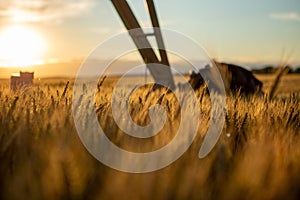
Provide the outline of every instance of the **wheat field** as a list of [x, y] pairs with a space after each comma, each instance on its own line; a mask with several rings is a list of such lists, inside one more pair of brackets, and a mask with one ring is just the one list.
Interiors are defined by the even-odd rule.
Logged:
[[[200, 107], [201, 117], [196, 138], [189, 149], [174, 163], [158, 171], [142, 174], [125, 173], [110, 168], [102, 164], [92, 157], [82, 144], [77, 134], [72, 116], [72, 87], [74, 80], [70, 79], [49, 79], [35, 80], [35, 85], [31, 88], [13, 93], [9, 89], [9, 80], [0, 80], [0, 199], [161, 199], [300, 199], [300, 75], [285, 75], [282, 80], [275, 96], [271, 101], [265, 97], [254, 96], [249, 98], [234, 96], [227, 96], [226, 120], [221, 137], [211, 153], [203, 159], [198, 159], [198, 153], [210, 121], [210, 100], [203, 89], [196, 92]], [[133, 93], [129, 102], [132, 119], [138, 124], [145, 125], [149, 122], [147, 107], [158, 102], [166, 108], [168, 119], [164, 128], [157, 136], [143, 140], [134, 138], [125, 134], [118, 128], [111, 115], [111, 99], [112, 86], [116, 80], [108, 79], [98, 86], [96, 97], [96, 113], [101, 126], [110, 140], [119, 146], [130, 151], [139, 152], [146, 152], [158, 149], [170, 142], [174, 136], [179, 125], [180, 108], [174, 99], [174, 95], [165, 91], [159, 92], [150, 92], [149, 88], [140, 89]], [[257, 77], [264, 82], [264, 91], [268, 91], [274, 76], [260, 75]]]

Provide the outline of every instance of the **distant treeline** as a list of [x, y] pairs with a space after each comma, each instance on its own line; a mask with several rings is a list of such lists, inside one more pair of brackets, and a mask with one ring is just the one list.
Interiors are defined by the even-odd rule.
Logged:
[[[278, 67], [276, 67], [269, 65], [267, 66], [266, 66], [260, 69], [253, 69], [252, 72], [258, 74], [271, 74], [276, 72], [277, 68]], [[286, 67], [290, 70], [288, 70], [288, 74], [300, 74], [300, 66], [295, 68], [296, 69], [294, 69], [289, 66]]]

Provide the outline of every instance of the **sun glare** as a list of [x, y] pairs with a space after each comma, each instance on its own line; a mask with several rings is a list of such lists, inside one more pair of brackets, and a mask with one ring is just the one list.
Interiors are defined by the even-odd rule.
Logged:
[[0, 32], [0, 65], [8, 67], [10, 66], [15, 67], [21, 67], [35, 65], [42, 63], [41, 56], [43, 56], [45, 48], [45, 43], [43, 39], [39, 34], [28, 27], [22, 26], [13, 26], [5, 29]]

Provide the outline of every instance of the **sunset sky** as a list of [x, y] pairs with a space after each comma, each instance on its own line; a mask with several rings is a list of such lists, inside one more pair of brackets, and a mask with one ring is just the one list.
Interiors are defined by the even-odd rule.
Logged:
[[[232, 0], [221, 1], [213, 0], [189, 0], [185, 1], [173, 0], [155, 0], [156, 7], [162, 27], [175, 30], [193, 38], [206, 49], [209, 55], [222, 61], [242, 63], [266, 63], [275, 64], [280, 62], [283, 54], [288, 58], [290, 65], [300, 65], [300, 0], [254, 0], [250, 1]], [[100, 43], [106, 40], [115, 34], [126, 31], [110, 0], [66, 0], [62, 1], [56, 0], [0, 0], [0, 70], [12, 66], [62, 63], [67, 63], [75, 60], [79, 61], [84, 58]], [[146, 13], [144, 0], [128, 0], [143, 26], [149, 26], [150, 22]]]

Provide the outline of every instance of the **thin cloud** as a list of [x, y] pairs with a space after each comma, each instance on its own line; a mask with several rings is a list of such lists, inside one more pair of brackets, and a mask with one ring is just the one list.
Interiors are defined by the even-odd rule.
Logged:
[[94, 0], [83, 0], [79, 1], [73, 0], [66, 0], [62, 1], [58, 0], [12, 0], [8, 1], [0, 1], [0, 20], [9, 20], [15, 22], [35, 22], [55, 20], [61, 20], [67, 17], [74, 17], [78, 16], [92, 8], [94, 4]]
[[300, 14], [299, 14], [295, 12], [292, 12], [288, 13], [274, 13], [270, 14], [270, 18], [275, 19], [282, 20], [286, 20], [299, 21], [300, 23]]

